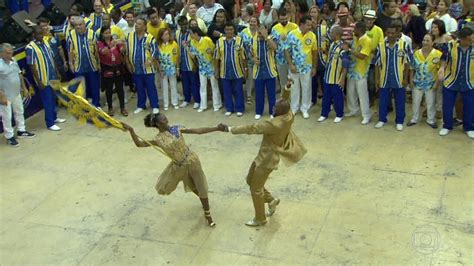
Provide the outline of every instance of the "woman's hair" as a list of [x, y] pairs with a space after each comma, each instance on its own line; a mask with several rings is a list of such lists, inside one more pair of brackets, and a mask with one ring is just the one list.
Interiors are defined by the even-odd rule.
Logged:
[[419, 16], [421, 15], [417, 5], [413, 4], [410, 4], [409, 7], [409, 11], [415, 16]]
[[254, 16], [255, 12], [255, 8], [253, 4], [246, 4], [245, 7], [246, 13], [247, 11], [248, 16]]
[[[158, 37], [156, 41], [157, 41], [158, 45], [161, 45], [163, 42], [162, 38], [165, 33], [166, 32], [170, 33], [169, 34], [172, 34], [171, 33], [169, 29], [167, 28], [162, 28], [164, 29], [160, 29], [157, 36]], [[171, 35], [170, 36], [170, 37], [171, 38]], [[170, 39], [170, 41], [172, 40]]]
[[315, 5], [314, 5], [310, 7], [308, 11], [308, 15], [310, 15], [311, 11], [314, 9], [316, 9], [319, 16], [320, 12], [319, 7]]
[[255, 19], [257, 22], [257, 26], [260, 26], [260, 22], [259, 18], [255, 16], [251, 16], [249, 20], [250, 22], [251, 19]]
[[426, 33], [423, 37], [424, 38], [426, 36], [430, 36], [430, 37], [433, 42], [435, 40], [435, 36], [434, 35], [430, 33]]
[[216, 18], [218, 14], [219, 13], [223, 13], [224, 15], [225, 20], [224, 23], [225, 23], [226, 20], [227, 22], [227, 12], [223, 9], [219, 9], [219, 11], [218, 9], [214, 15], [212, 22], [214, 23], [216, 22]]
[[158, 125], [159, 121], [163, 119], [164, 117], [164, 115], [162, 114], [148, 114], [144, 119], [144, 125], [147, 127], [155, 127]]
[[200, 27], [190, 27], [191, 34], [192, 33], [196, 33], [200, 36], [202, 36], [200, 37], [207, 36], [201, 31], [202, 30], [198, 28]]
[[105, 41], [104, 37], [103, 36], [104, 32], [108, 30], [110, 30], [110, 26], [103, 26], [102, 28], [101, 26], [100, 33], [98, 40], [101, 41]]
[[270, 5], [273, 6], [273, 1], [271, 0], [263, 0], [262, 3], [263, 6], [265, 3], [266, 2], [270, 2]]
[[444, 21], [443, 21], [439, 19], [436, 19], [431, 23], [434, 24], [438, 27], [439, 35], [440, 36], [444, 36], [442, 35], [446, 34], [446, 29]]

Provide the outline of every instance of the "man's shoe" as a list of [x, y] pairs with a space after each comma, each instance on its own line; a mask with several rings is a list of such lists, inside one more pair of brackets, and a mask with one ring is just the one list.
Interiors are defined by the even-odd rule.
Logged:
[[60, 118], [56, 118], [55, 123], [62, 123], [66, 122], [66, 119]]
[[20, 145], [15, 138], [16, 137], [12, 137], [12, 138], [7, 139], [7, 143], [11, 146], [14, 147], [18, 147]]
[[381, 121], [379, 121], [374, 127], [378, 129], [383, 127], [385, 123]]
[[133, 113], [136, 114], [140, 113], [141, 112], [145, 109], [142, 108], [139, 108], [135, 109]]
[[396, 128], [398, 131], [402, 131], [403, 129], [403, 124], [396, 124]]
[[193, 108], [194, 109], [198, 109], [200, 107], [200, 103], [194, 103]]
[[426, 122], [431, 128], [436, 129], [438, 128], [438, 125], [435, 123], [430, 123]]
[[411, 121], [407, 123], [407, 126], [410, 127], [417, 124], [415, 123], [417, 122], [413, 122]]
[[337, 117], [334, 119], [334, 123], [339, 123], [344, 119], [341, 117]]
[[466, 134], [467, 134], [469, 138], [474, 139], [474, 131], [467, 131]]
[[256, 116], [255, 114], [255, 120], [257, 120], [261, 119], [262, 116], [257, 114]]
[[225, 114], [223, 115], [227, 116], [231, 116], [232, 114], [232, 112], [225, 112]]
[[157, 114], [161, 111], [157, 108], [153, 108], [152, 110], [152, 114]]
[[181, 108], [187, 107], [188, 103], [188, 102], [185, 101], [181, 103], [183, 104], [180, 105]]
[[358, 113], [356, 112], [348, 112], [350, 113], [343, 115], [346, 117], [351, 117], [356, 115]]
[[243, 116], [243, 113], [242, 112], [238, 112], [237, 111], [236, 116], [239, 117]]
[[214, 112], [215, 112], [219, 111], [222, 107], [223, 106], [219, 106], [219, 107], [214, 108]]
[[254, 219], [250, 220], [244, 224], [251, 227], [257, 227], [265, 225], [267, 222], [267, 220], [262, 221], [258, 221]]
[[196, 111], [200, 113], [201, 112], [205, 111], [207, 109], [205, 108], [200, 108]]
[[33, 138], [37, 136], [33, 133], [31, 133], [27, 131], [18, 131], [17, 133], [17, 137], [20, 138]]
[[457, 127], [462, 125], [463, 123], [462, 121], [457, 119], [458, 118], [453, 118], [453, 127]]
[[302, 115], [304, 119], [308, 119], [309, 117], [309, 113], [307, 111], [303, 111], [302, 114]]
[[48, 128], [48, 129], [52, 131], [60, 131], [61, 129], [59, 126], [55, 125], [52, 126]]
[[439, 135], [441, 136], [445, 136], [449, 134], [450, 130], [445, 128], [443, 128], [439, 131]]
[[328, 117], [320, 116], [318, 120], [316, 121], [321, 122], [327, 119], [327, 118]]
[[276, 211], [276, 207], [279, 205], [280, 201], [280, 199], [276, 198], [274, 200], [269, 203], [268, 204], [268, 211], [266, 215], [267, 217], [271, 217]]
[[364, 118], [361, 123], [362, 125], [366, 125], [370, 123], [371, 119], [369, 118]]

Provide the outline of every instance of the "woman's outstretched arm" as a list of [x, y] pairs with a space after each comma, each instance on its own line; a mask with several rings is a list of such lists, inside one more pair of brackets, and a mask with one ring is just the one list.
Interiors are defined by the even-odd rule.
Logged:
[[143, 140], [139, 137], [136, 134], [133, 128], [127, 124], [123, 123], [122, 124], [125, 130], [129, 131], [130, 135], [131, 135], [132, 139], [137, 147], [148, 147], [152, 146], [150, 144], [158, 146], [157, 145], [155, 141], [149, 141], [147, 142]]
[[193, 128], [187, 129], [189, 128], [183, 128], [181, 129], [181, 133], [188, 134], [205, 134], [218, 131], [223, 131], [223, 129], [217, 126], [215, 127], [211, 127], [197, 128]]

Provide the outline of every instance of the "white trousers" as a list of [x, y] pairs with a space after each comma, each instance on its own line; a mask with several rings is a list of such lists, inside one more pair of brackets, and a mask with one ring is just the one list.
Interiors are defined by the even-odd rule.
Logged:
[[8, 105], [0, 105], [0, 115], [2, 119], [4, 134], [5, 138], [9, 139], [14, 136], [14, 130], [11, 123], [13, 114], [14, 116], [18, 131], [26, 131], [25, 126], [24, 112], [23, 105], [23, 101], [20, 93], [12, 102], [8, 101]]
[[163, 76], [162, 80], [161, 81], [162, 86], [163, 96], [164, 107], [167, 108], [169, 107], [169, 91], [171, 91], [171, 102], [173, 106], [178, 106], [178, 99], [177, 80], [176, 75], [172, 75], [174, 76]]
[[254, 88], [253, 68], [253, 65], [248, 64], [248, 70], [246, 82], [245, 88], [246, 86], [246, 96], [248, 97], [252, 97], [252, 88]]
[[420, 105], [424, 94], [427, 108], [427, 123], [434, 124], [436, 121], [435, 117], [436, 113], [436, 106], [435, 102], [436, 96], [436, 90], [432, 89], [428, 90], [421, 90], [416, 88], [412, 90], [412, 100], [413, 116], [410, 122], [417, 123], [420, 118]]
[[308, 112], [311, 106], [311, 72], [304, 74], [294, 73], [290, 73], [290, 77], [294, 82], [291, 88], [291, 109], [295, 114], [299, 109], [302, 112]]
[[[356, 114], [361, 110], [362, 118], [365, 119], [371, 119], [371, 113], [369, 105], [369, 100], [368, 87], [367, 78], [359, 80], [347, 79], [347, 101], [348, 105], [349, 113]], [[360, 104], [360, 109], [358, 108]]]
[[200, 74], [199, 76], [200, 78], [200, 94], [201, 100], [200, 105], [200, 109], [207, 109], [207, 80], [209, 79], [211, 83], [213, 105], [214, 109], [217, 109], [222, 107], [222, 101], [221, 96], [218, 85], [218, 81], [216, 80], [214, 76], [209, 77], [209, 78]]
[[288, 64], [283, 64], [281, 65], [277, 65], [277, 69], [279, 82], [281, 91], [283, 92], [283, 90], [285, 87], [288, 80], [289, 68]]

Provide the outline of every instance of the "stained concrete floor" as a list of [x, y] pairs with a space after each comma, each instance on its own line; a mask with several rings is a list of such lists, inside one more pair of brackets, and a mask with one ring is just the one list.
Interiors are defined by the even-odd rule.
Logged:
[[[254, 215], [248, 188], [244, 180], [248, 168], [258, 150], [261, 136], [234, 136], [223, 133], [199, 136], [187, 135], [185, 140], [199, 155], [209, 182], [211, 208], [218, 227], [211, 229], [205, 225], [199, 201], [193, 194], [183, 192], [182, 184], [171, 196], [158, 196], [153, 189], [157, 176], [170, 161], [152, 149], [136, 149], [127, 134], [115, 129], [99, 130], [89, 125], [80, 125], [62, 109], [60, 115], [69, 119], [60, 133], [44, 130], [42, 112], [27, 120], [27, 127], [39, 135], [33, 140], [21, 140], [21, 146], [16, 149], [0, 144], [0, 212], [0, 261], [1, 265], [20, 264], [109, 264], [113, 265], [164, 264], [188, 265], [193, 264], [290, 264], [470, 264], [474, 261], [473, 176], [473, 143], [459, 128], [446, 137], [439, 137], [435, 131], [423, 124], [397, 132], [392, 123], [377, 131], [371, 126], [360, 126], [360, 118], [347, 118], [340, 124], [316, 122], [320, 109], [319, 104], [312, 109], [310, 120], [296, 119], [294, 129], [304, 142], [309, 151], [305, 158], [291, 169], [281, 165], [268, 181], [268, 188], [281, 199], [281, 204], [267, 226], [258, 229], [248, 228], [243, 223]], [[248, 113], [242, 118], [223, 116], [224, 111], [199, 113], [188, 107], [166, 112], [171, 122], [191, 127], [208, 126], [223, 122], [234, 125], [254, 122], [252, 113]], [[140, 135], [151, 138], [155, 132], [142, 126], [144, 113], [126, 118], [116, 116], [135, 127]]]

